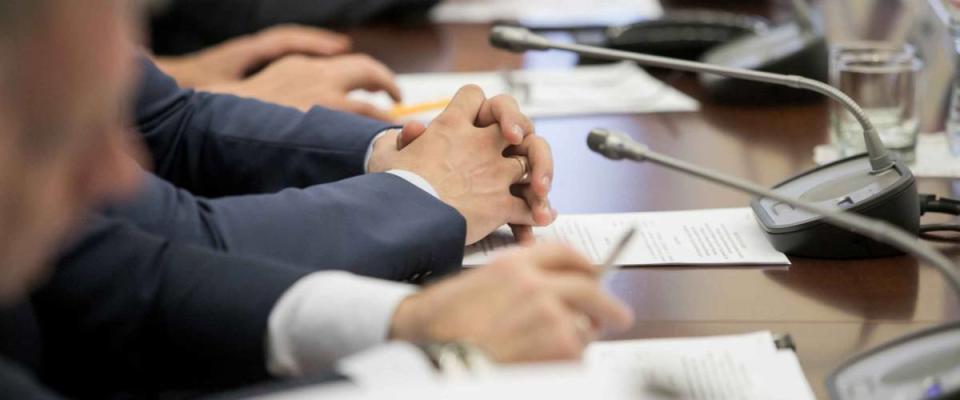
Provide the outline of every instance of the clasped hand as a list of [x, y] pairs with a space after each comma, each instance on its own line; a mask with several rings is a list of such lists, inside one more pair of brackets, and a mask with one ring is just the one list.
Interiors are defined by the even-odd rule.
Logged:
[[[479, 86], [469, 85], [460, 89], [443, 112], [427, 127], [417, 123], [406, 124], [400, 133], [385, 136], [376, 141], [368, 168], [369, 172], [381, 172], [392, 169], [402, 169], [418, 174], [433, 186], [442, 201], [455, 208], [466, 220], [467, 229], [466, 244], [475, 243], [504, 224], [510, 225], [518, 241], [528, 243], [533, 241], [532, 226], [542, 226], [553, 222], [558, 212], [550, 206], [548, 198], [553, 176], [553, 164], [549, 146], [543, 139], [535, 134], [532, 122], [520, 112], [516, 101], [508, 96], [499, 96], [487, 99]], [[523, 165], [512, 156], [524, 156], [530, 165], [529, 182], [519, 182], [524, 175]]]

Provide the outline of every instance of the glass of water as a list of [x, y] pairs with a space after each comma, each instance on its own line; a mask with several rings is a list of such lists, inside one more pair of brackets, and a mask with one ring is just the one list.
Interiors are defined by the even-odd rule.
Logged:
[[[854, 42], [835, 45], [831, 49], [830, 76], [831, 84], [847, 94], [862, 107], [876, 128], [885, 146], [902, 159], [909, 162], [914, 160], [919, 127], [917, 109], [917, 79], [923, 64], [916, 55], [913, 47], [907, 44], [898, 45], [882, 42]], [[832, 137], [844, 157], [865, 152], [862, 127], [853, 116], [841, 105], [834, 103], [831, 107]]]

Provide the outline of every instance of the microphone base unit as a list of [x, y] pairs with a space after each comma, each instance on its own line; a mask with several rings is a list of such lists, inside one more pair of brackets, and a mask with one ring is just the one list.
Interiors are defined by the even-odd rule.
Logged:
[[960, 334], [960, 323], [953, 322], [908, 335], [854, 357], [833, 371], [826, 382], [832, 400], [919, 399], [960, 399]]
[[[778, 249], [818, 256], [842, 257], [879, 255], [881, 251], [900, 253], [877, 243], [864, 244], [865, 239], [859, 235], [846, 235], [823, 226], [828, 222], [892, 244], [940, 271], [955, 294], [960, 294], [960, 276], [952, 261], [915, 237], [921, 209], [914, 176], [900, 160], [894, 161], [891, 167], [874, 172], [867, 155], [853, 156], [815, 169], [784, 182], [769, 190], [738, 178], [732, 177], [651, 151], [645, 146], [631, 140], [628, 135], [595, 128], [588, 137], [587, 144], [590, 149], [612, 160], [628, 159], [640, 162], [649, 162], [702, 179], [758, 196], [752, 205], [758, 219]], [[900, 339], [852, 359], [834, 371], [827, 382], [833, 400], [889, 399], [960, 399], [960, 323], [950, 323]], [[926, 196], [923, 210], [952, 212], [960, 209], [960, 202], [939, 200]], [[881, 222], [872, 217], [878, 217], [887, 223]]]
[[[918, 234], [920, 226], [920, 209], [915, 178], [903, 162], [898, 160], [892, 168], [878, 173], [872, 173], [867, 155], [861, 154], [827, 164], [794, 177], [775, 186], [774, 191], [826, 207], [844, 210], [872, 218], [886, 221], [913, 234]], [[777, 201], [764, 198], [755, 198], [750, 204], [766, 236], [776, 250], [792, 256], [838, 259], [873, 258], [905, 254], [901, 250], [827, 223], [822, 218]]]

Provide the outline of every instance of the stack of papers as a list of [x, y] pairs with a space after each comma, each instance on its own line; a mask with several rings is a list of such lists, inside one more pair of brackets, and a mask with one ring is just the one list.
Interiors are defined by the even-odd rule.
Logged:
[[[915, 161], [908, 165], [915, 176], [920, 177], [949, 178], [960, 178], [960, 157], [954, 156], [950, 150], [950, 145], [944, 133], [923, 133], [918, 136]], [[814, 153], [814, 161], [821, 165], [834, 161], [842, 157], [840, 151], [834, 144], [824, 144], [816, 147]]]
[[815, 399], [814, 395], [803, 373], [794, 350], [778, 349], [770, 331], [742, 335], [698, 338], [638, 340], [593, 343], [587, 350], [584, 358], [589, 370], [593, 373], [638, 387], [644, 387], [663, 398], [687, 399], [800, 400]]
[[440, 113], [449, 99], [464, 85], [473, 84], [480, 86], [488, 97], [500, 94], [511, 94], [517, 99], [523, 112], [531, 118], [601, 114], [695, 111], [699, 110], [699, 102], [652, 77], [633, 63], [619, 63], [609, 65], [587, 66], [570, 69], [547, 69], [475, 73], [431, 73], [398, 75], [397, 81], [402, 93], [404, 105], [397, 108], [386, 94], [355, 91], [349, 95], [353, 99], [369, 102], [383, 109], [402, 109], [413, 110], [395, 116], [402, 120], [431, 121]]
[[423, 354], [412, 345], [395, 343], [375, 348], [341, 361], [339, 371], [350, 377], [354, 384], [341, 384], [307, 387], [263, 397], [280, 400], [318, 399], [357, 400], [397, 398], [410, 399], [462, 399], [469, 400], [545, 398], [557, 400], [603, 399], [607, 400], [662, 399], [706, 400], [712, 399], [765, 400], [812, 400], [814, 396], [793, 351], [778, 349], [769, 331], [741, 335], [697, 338], [637, 340], [594, 343], [586, 349], [583, 363], [504, 365], [488, 371], [475, 371], [477, 375], [466, 374], [459, 378], [441, 378]]
[[[747, 208], [684, 211], [572, 215], [562, 215], [549, 227], [533, 228], [538, 241], [550, 241], [567, 243], [584, 254], [596, 265], [601, 264], [622, 235], [631, 226], [636, 226], [637, 230], [630, 243], [615, 262], [624, 265], [789, 265], [789, 259], [769, 243], [758, 224], [751, 209]], [[504, 227], [476, 244], [466, 247], [464, 266], [486, 265], [500, 252], [516, 246], [509, 228]]]
[[638, 20], [661, 17], [663, 10], [658, 0], [525, 0], [521, 1], [509, 0], [446, 0], [432, 10], [430, 16], [432, 21], [440, 23], [488, 23], [502, 20], [519, 22], [525, 26], [536, 27], [562, 27], [601, 26], [630, 23]]

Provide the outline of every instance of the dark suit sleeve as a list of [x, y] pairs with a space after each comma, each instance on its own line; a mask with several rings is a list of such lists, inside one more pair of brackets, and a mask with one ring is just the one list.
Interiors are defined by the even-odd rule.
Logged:
[[113, 220], [96, 217], [83, 235], [62, 257], [48, 283], [32, 297], [44, 343], [43, 379], [71, 396], [103, 398], [109, 392], [123, 390], [135, 395], [174, 391], [200, 391], [220, 389], [251, 383], [267, 378], [265, 348], [268, 316], [279, 297], [306, 273], [296, 268], [257, 259], [236, 257], [204, 249], [174, 244]]
[[0, 358], [0, 398], [7, 399], [30, 400], [62, 400], [64, 399], [36, 381], [29, 371], [1, 357]]
[[354, 25], [380, 17], [388, 17], [394, 22], [412, 18], [421, 19], [429, 8], [440, 0], [205, 0], [173, 0], [163, 11], [151, 18], [153, 49], [160, 54], [178, 54], [195, 51], [235, 36], [252, 33], [277, 24], [292, 23], [331, 27], [341, 27]]
[[202, 245], [235, 254], [265, 256], [314, 269], [340, 269], [363, 275], [392, 280], [414, 281], [428, 274], [434, 277], [458, 270], [462, 260], [466, 229], [465, 220], [457, 211], [399, 177], [389, 174], [369, 174], [332, 183], [300, 189], [288, 189], [272, 194], [237, 196], [209, 199], [195, 196], [153, 176], [149, 176], [145, 188], [133, 200], [108, 208], [109, 215], [130, 221], [147, 231], [181, 242]]
[[292, 108], [226, 95], [217, 95], [182, 89], [145, 57], [141, 57], [143, 73], [135, 107], [136, 128], [143, 135], [159, 176], [198, 195], [213, 196], [271, 192], [290, 187], [302, 187], [337, 180], [364, 173], [363, 162], [372, 139], [391, 125], [356, 115], [316, 107], [304, 114]]

